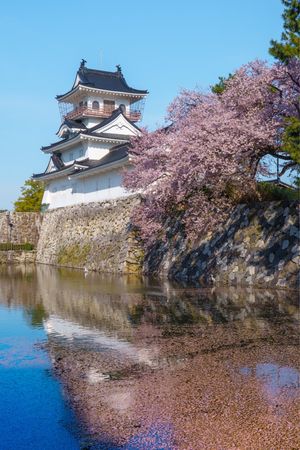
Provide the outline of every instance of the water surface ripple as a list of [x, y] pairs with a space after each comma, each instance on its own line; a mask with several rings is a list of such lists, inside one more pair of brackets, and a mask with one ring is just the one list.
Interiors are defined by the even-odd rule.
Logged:
[[183, 289], [169, 283], [135, 276], [119, 277], [48, 267], [15, 266], [0, 268], [0, 404], [1, 450], [50, 449], [213, 449], [298, 449], [300, 440], [299, 420], [299, 308], [297, 294], [291, 291], [239, 289]]

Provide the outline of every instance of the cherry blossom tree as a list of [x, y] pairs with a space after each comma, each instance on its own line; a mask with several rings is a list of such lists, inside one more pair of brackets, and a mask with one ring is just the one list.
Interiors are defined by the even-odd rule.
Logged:
[[183, 91], [169, 107], [167, 119], [171, 122], [170, 126], [151, 133], [146, 131], [142, 136], [132, 141], [132, 168], [125, 174], [124, 183], [128, 189], [141, 191], [143, 200], [141, 205], [134, 213], [134, 221], [141, 229], [142, 235], [150, 245], [156, 238], [166, 220], [179, 216], [189, 236], [194, 238], [211, 229], [226, 218], [235, 202], [245, 194], [255, 189], [255, 177], [260, 160], [265, 154], [278, 155], [292, 164], [282, 145], [282, 138], [286, 117], [299, 116], [300, 64], [297, 59], [286, 65], [280, 63], [268, 68], [265, 62], [255, 61], [240, 68], [226, 82], [226, 87], [221, 94], [192, 91]]

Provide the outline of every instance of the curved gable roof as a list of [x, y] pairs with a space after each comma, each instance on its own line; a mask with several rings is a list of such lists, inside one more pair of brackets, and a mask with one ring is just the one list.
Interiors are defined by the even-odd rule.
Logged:
[[70, 129], [82, 130], [86, 130], [88, 128], [81, 122], [77, 122], [73, 120], [67, 119], [65, 118], [61, 125], [60, 126], [56, 134], [58, 135], [59, 134], [61, 129], [65, 126]]
[[75, 90], [79, 85], [93, 88], [108, 91], [129, 93], [145, 95], [149, 92], [146, 90], [141, 90], [135, 89], [129, 86], [126, 81], [123, 75], [119, 66], [118, 67], [117, 71], [113, 72], [99, 70], [87, 68], [85, 66], [81, 66], [78, 71], [75, 81], [71, 90], [66, 93], [61, 95], [57, 95], [56, 98], [59, 99], [65, 96]]
[[[99, 160], [95, 160], [87, 158], [80, 161], [75, 160], [72, 165], [66, 165], [62, 163], [62, 165], [58, 166], [55, 163], [56, 170], [52, 172], [45, 172], [37, 174], [33, 174], [32, 179], [39, 179], [59, 176], [62, 174], [68, 174], [69, 176], [82, 174], [98, 168], [101, 169], [106, 166], [121, 162], [128, 160], [129, 150], [130, 145], [126, 144], [122, 144], [112, 148], [109, 153]], [[76, 169], [80, 168], [80, 173]]]

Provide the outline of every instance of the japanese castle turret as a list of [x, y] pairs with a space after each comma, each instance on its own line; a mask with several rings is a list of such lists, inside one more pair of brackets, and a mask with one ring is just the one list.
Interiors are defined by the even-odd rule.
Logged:
[[132, 88], [128, 85], [119, 66], [115, 72], [90, 69], [85, 66], [86, 61], [82, 60], [73, 85], [70, 91], [56, 97], [58, 101], [62, 118], [62, 122], [57, 134], [60, 140], [48, 146], [40, 148], [44, 153], [50, 155], [49, 163], [44, 173], [33, 175], [33, 179], [43, 181], [45, 185], [43, 204], [50, 209], [83, 203], [96, 202], [120, 198], [129, 195], [122, 185], [122, 169], [129, 164], [130, 157], [129, 150], [129, 142], [131, 137], [138, 136], [141, 132], [137, 124], [141, 119], [144, 100], [148, 92]]

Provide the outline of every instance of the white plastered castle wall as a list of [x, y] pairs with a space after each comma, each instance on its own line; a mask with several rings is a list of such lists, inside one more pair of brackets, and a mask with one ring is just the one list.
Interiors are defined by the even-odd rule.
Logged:
[[86, 158], [92, 159], [99, 160], [105, 156], [109, 151], [112, 145], [104, 142], [92, 142], [84, 141], [78, 145], [71, 147], [66, 150], [61, 150], [61, 158], [64, 163], [68, 165], [73, 163], [76, 159], [78, 162]]
[[105, 143], [104, 142], [100, 143], [95, 142], [91, 142], [87, 144], [86, 145], [86, 150], [85, 155], [90, 159], [95, 159], [99, 160], [107, 154], [108, 154], [110, 149], [112, 146], [111, 144]]
[[66, 177], [53, 180], [47, 183], [42, 203], [48, 205], [49, 210], [50, 209], [77, 204], [103, 201], [116, 199], [127, 196], [131, 194], [122, 186], [122, 174], [121, 170], [111, 170], [100, 174], [82, 178], [77, 178], [70, 179]]
[[64, 163], [70, 163], [77, 159], [84, 158], [86, 155], [86, 150], [85, 146], [81, 143], [64, 151], [61, 151], [61, 158]]

